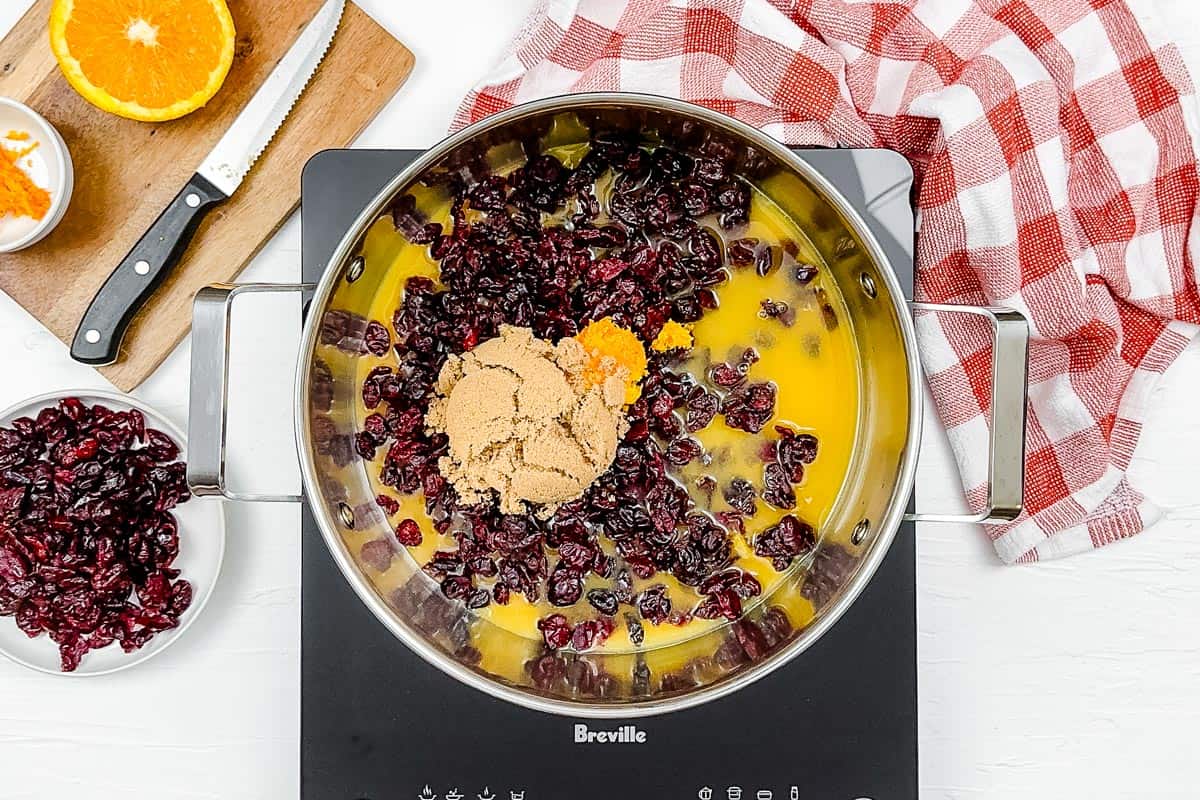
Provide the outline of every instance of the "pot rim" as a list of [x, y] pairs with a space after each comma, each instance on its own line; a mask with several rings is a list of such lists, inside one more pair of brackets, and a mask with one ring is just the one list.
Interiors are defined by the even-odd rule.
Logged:
[[333, 253], [314, 292], [298, 352], [294, 401], [295, 435], [304, 489], [318, 488], [307, 403], [312, 359], [316, 351], [319, 311], [327, 304], [341, 266], [352, 254], [362, 236], [394, 198], [396, 192], [457, 147], [481, 133], [528, 116], [582, 107], [613, 106], [667, 111], [692, 118], [734, 134], [768, 152], [811, 183], [839, 212], [866, 247], [889, 291], [896, 311], [908, 368], [909, 409], [908, 430], [895, 487], [875, 538], [853, 579], [830, 605], [790, 643], [728, 678], [684, 694], [626, 703], [600, 703], [559, 700], [510, 686], [480, 674], [446, 656], [409, 628], [393, 613], [352, 560], [328, 508], [322, 504], [309, 504], [331, 556], [356, 594], [378, 620], [418, 656], [451, 677], [475, 689], [526, 708], [568, 717], [601, 719], [638, 718], [689, 708], [732, 694], [782, 666], [812, 646], [845, 613], [872, 578], [892, 544], [913, 489], [923, 416], [923, 399], [914, 325], [892, 265], [866, 222], [832, 183], [797, 156], [787, 145], [737, 119], [686, 101], [650, 94], [626, 92], [595, 92], [556, 96], [527, 102], [491, 115], [444, 138], [421, 155], [386, 184], [353, 223]]

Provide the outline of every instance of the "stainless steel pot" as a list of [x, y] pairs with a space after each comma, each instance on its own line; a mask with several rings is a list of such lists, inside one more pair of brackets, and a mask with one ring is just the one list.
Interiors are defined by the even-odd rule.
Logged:
[[[197, 495], [223, 495], [235, 500], [296, 501], [299, 497], [246, 495], [228, 490], [224, 476], [226, 385], [231, 301], [243, 292], [302, 291], [313, 293], [300, 348], [295, 394], [296, 440], [306, 494], [332, 557], [363, 602], [386, 628], [426, 660], [468, 685], [529, 708], [582, 717], [635, 717], [685, 708], [733, 692], [802, 653], [832, 626], [863, 589], [888, 550], [912, 492], [922, 416], [922, 386], [911, 313], [885, 255], [866, 225], [838, 190], [777, 141], [733, 119], [687, 103], [654, 96], [614, 93], [577, 95], [538, 101], [504, 111], [447, 138], [394, 178], [347, 231], [318, 285], [220, 285], [201, 290], [195, 301], [189, 440], [193, 446], [188, 478]], [[391, 533], [386, 520], [376, 511], [363, 462], [340, 459], [337, 444], [359, 430], [361, 409], [354, 359], [321, 333], [364, 316], [386, 275], [361, 256], [367, 232], [396, 199], [428, 171], [454, 169], [466, 155], [536, 138], [564, 119], [580, 132], [597, 125], [636, 131], [678, 144], [702, 131], [759, 156], [758, 184], [783, 210], [800, 218], [845, 298], [859, 349], [861, 384], [857, 446], [849, 474], [814, 557], [795, 568], [739, 620], [682, 643], [639, 654], [545, 654], [536, 642], [511, 634], [447, 599], [404, 551], [382, 575], [360, 562], [359, 544]], [[913, 515], [912, 519], [986, 521], [1012, 520], [1022, 507], [1027, 325], [1022, 317], [1008, 310], [924, 305], [926, 311], [967, 313], [984, 317], [994, 329], [989, 508], [975, 516]], [[771, 607], [805, 605], [809, 617], [797, 625], [780, 625]]]

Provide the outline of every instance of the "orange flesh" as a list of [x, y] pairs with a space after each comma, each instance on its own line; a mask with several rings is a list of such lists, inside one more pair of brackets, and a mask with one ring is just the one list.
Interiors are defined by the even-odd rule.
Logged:
[[208, 86], [211, 74], [221, 63], [224, 44], [224, 32], [210, 0], [76, 0], [65, 33], [67, 45], [88, 79], [118, 100], [136, 103], [149, 108], [163, 108], [202, 91]]

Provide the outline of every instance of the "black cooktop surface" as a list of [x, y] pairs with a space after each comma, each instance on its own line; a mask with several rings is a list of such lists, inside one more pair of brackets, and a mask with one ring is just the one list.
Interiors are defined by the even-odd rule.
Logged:
[[[339, 573], [307, 508], [303, 516], [301, 739], [301, 790], [304, 800], [671, 800], [915, 800], [917, 794], [915, 547], [913, 525], [903, 525], [886, 560], [859, 599], [821, 640], [788, 664], [736, 693], [693, 709], [629, 721], [574, 720], [524, 709], [460, 684], [413, 654], [372, 616]], [[317, 281], [342, 235], [383, 185], [419, 154], [416, 150], [341, 150], [319, 153], [305, 166], [302, 194], [302, 259], [304, 280]], [[799, 155], [832, 180], [858, 206], [884, 245], [905, 289], [911, 291], [912, 266], [908, 196], [910, 173], [900, 156], [887, 151], [802, 150]], [[616, 731], [629, 724], [641, 735], [616, 737], [635, 741], [576, 743], [580, 724], [592, 731]]]

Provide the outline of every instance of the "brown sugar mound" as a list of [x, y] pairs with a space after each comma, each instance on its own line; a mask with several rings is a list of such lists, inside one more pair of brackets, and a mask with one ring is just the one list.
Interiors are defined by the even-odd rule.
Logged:
[[443, 475], [453, 483], [464, 505], [488, 501], [493, 492], [503, 513], [526, 513], [525, 502], [533, 505], [536, 512], [549, 515], [559, 505], [575, 498], [610, 466], [627, 425], [622, 407], [627, 376], [619, 369], [598, 386], [586, 378], [587, 355], [577, 340], [565, 338], [556, 345], [534, 337], [530, 329], [503, 325], [498, 335], [461, 356], [450, 356], [438, 376], [437, 395], [426, 414], [426, 426], [449, 437], [449, 453], [438, 462]]

